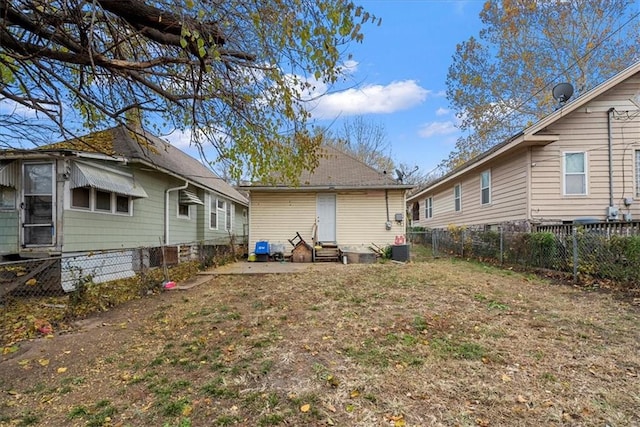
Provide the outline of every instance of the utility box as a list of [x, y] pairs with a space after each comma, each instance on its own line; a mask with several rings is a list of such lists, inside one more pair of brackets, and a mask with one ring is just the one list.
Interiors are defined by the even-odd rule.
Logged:
[[403, 245], [393, 245], [391, 246], [392, 250], [391, 258], [395, 261], [405, 262], [409, 261], [409, 247], [408, 243]]

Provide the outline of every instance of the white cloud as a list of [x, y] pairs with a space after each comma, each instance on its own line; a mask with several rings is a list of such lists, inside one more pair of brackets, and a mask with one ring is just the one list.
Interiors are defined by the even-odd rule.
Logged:
[[417, 133], [423, 138], [427, 138], [438, 135], [446, 135], [453, 134], [459, 130], [455, 127], [455, 123], [451, 121], [444, 121], [442, 122], [432, 122], [422, 125]]
[[441, 116], [448, 115], [451, 111], [450, 109], [442, 108], [443, 107], [436, 109], [436, 116]]
[[423, 102], [431, 92], [420, 86], [413, 80], [406, 80], [393, 82], [387, 85], [369, 85], [359, 88], [353, 88], [338, 92], [325, 94], [314, 101], [315, 107], [310, 110], [314, 118], [334, 118], [340, 116], [345, 116], [369, 114], [387, 114], [408, 109]]
[[169, 134], [165, 136], [165, 139], [171, 144], [176, 147], [180, 149], [187, 149], [191, 147], [191, 131], [187, 129], [188, 130], [176, 130]]

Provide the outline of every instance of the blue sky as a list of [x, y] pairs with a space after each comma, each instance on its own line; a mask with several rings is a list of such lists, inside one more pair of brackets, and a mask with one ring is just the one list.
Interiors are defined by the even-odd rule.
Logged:
[[448, 104], [445, 94], [447, 72], [457, 44], [479, 34], [481, 26], [479, 14], [484, 2], [480, 0], [457, 1], [453, 0], [367, 0], [358, 2], [374, 15], [382, 18], [381, 26], [366, 26], [364, 43], [350, 46], [354, 62], [351, 73], [343, 84], [344, 90], [333, 91], [322, 99], [314, 114], [328, 118], [318, 123], [339, 128], [344, 117], [362, 116], [366, 121], [382, 125], [386, 131], [391, 148], [391, 157], [397, 162], [419, 167], [422, 172], [428, 172], [437, 166], [451, 151], [459, 134], [455, 126], [456, 119]]
[[[380, 26], [366, 24], [364, 42], [350, 44], [346, 51], [353, 56], [345, 64], [346, 71], [344, 81], [331, 88], [319, 87], [319, 92], [327, 91], [312, 112], [317, 124], [338, 131], [342, 126], [343, 120], [361, 116], [368, 123], [383, 126], [391, 149], [389, 153], [396, 163], [406, 163], [411, 168], [418, 166], [423, 174], [432, 170], [451, 152], [459, 134], [455, 126], [456, 119], [445, 96], [447, 72], [457, 44], [478, 35], [481, 25], [479, 13], [485, 1], [481, 0], [361, 0], [356, 2], [372, 14], [383, 19]], [[177, 134], [166, 137], [170, 142], [197, 158], [197, 151], [189, 146], [189, 134]]]

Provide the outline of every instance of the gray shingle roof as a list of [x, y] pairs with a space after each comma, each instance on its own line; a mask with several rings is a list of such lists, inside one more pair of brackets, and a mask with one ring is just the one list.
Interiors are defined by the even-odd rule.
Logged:
[[102, 153], [121, 156], [132, 162], [141, 161], [177, 175], [198, 185], [214, 191], [248, 206], [248, 199], [199, 161], [183, 152], [169, 143], [148, 132], [139, 129], [134, 131], [124, 126], [118, 126], [106, 130], [93, 133], [78, 139], [55, 144], [45, 147], [50, 150], [55, 148]]
[[[321, 149], [323, 154], [314, 172], [304, 171], [299, 178], [299, 189], [310, 188], [327, 188], [332, 187], [336, 189], [379, 188], [409, 188], [413, 186], [400, 183], [391, 177], [389, 173], [381, 173], [354, 157], [336, 148], [326, 146]], [[294, 187], [286, 183], [279, 183], [272, 185], [264, 185], [260, 183], [255, 183], [245, 188], [250, 190], [258, 188], [265, 189], [283, 189], [288, 188], [293, 189]]]

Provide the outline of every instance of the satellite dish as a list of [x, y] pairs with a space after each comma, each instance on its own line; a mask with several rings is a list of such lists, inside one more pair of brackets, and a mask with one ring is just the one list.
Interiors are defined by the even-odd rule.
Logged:
[[558, 101], [561, 106], [565, 104], [573, 94], [574, 89], [572, 85], [568, 83], [559, 83], [552, 89], [552, 93], [555, 100]]
[[401, 170], [397, 169], [395, 169], [396, 174], [397, 176], [397, 180], [401, 182], [402, 182], [404, 178], [404, 174]]

